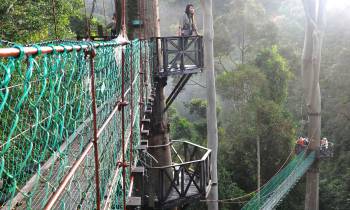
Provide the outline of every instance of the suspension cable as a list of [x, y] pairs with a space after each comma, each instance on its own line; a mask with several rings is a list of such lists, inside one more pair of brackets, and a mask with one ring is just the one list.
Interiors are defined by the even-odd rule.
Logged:
[[[238, 200], [249, 197], [253, 194], [257, 192], [258, 192], [270, 182], [273, 177], [279, 173], [286, 164], [291, 157], [294, 152], [295, 151], [291, 150], [287, 158], [281, 166], [268, 181], [263, 184], [260, 188], [261, 189], [257, 189], [251, 192], [241, 196], [232, 198], [215, 200], [201, 200], [201, 202], [211, 202], [230, 203], [245, 203], [248, 201], [242, 202], [236, 200]], [[305, 157], [309, 148], [311, 141], [313, 141], [313, 137], [315, 136], [315, 133], [312, 133], [311, 135], [309, 144], [304, 148], [305, 151], [303, 155], [303, 159]], [[236, 201], [238, 202], [233, 202]]]
[[[212, 200], [201, 200], [201, 202], [213, 202], [230, 203], [245, 203], [246, 201], [245, 202], [239, 201], [239, 200], [250, 197], [255, 193], [259, 192], [260, 190], [270, 182], [271, 178], [278, 174], [290, 159], [292, 155], [294, 152], [294, 150], [292, 149], [289, 154], [285, 161], [283, 163], [270, 179], [266, 182], [259, 188], [244, 195], [237, 197], [230, 198], [226, 199]], [[236, 201], [238, 202], [235, 202]]]

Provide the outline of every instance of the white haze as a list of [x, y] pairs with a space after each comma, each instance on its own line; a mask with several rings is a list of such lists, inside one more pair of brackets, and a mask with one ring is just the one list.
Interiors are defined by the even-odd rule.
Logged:
[[348, 0], [328, 0], [327, 5], [327, 9], [330, 11], [342, 10], [349, 9], [350, 7], [350, 1]]

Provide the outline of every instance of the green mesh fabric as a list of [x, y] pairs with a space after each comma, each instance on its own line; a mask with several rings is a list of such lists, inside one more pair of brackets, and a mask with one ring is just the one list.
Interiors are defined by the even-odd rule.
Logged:
[[[40, 209], [44, 207], [50, 198], [62, 183], [63, 179], [83, 153], [87, 152], [55, 204], [53, 209], [94, 209], [96, 205], [96, 196], [94, 147], [88, 148], [93, 138], [92, 92], [90, 57], [82, 50], [67, 51], [68, 47], [74, 46], [95, 46], [96, 54], [94, 61], [95, 67], [94, 71], [97, 114], [97, 129], [104, 128], [99, 134], [98, 144], [101, 203], [102, 208], [108, 205], [111, 209], [123, 209], [122, 168], [116, 167], [121, 160], [122, 146], [121, 136], [125, 136], [125, 152], [126, 162], [136, 164], [137, 158], [136, 150], [132, 151], [132, 161], [130, 146], [136, 147], [140, 139], [140, 130], [139, 121], [143, 112], [139, 103], [141, 97], [145, 98], [150, 91], [152, 74], [151, 60], [150, 56], [151, 46], [147, 41], [134, 40], [129, 45], [121, 46], [114, 41], [106, 42], [82, 42], [62, 40], [31, 45], [32, 47], [60, 45], [65, 48], [64, 52], [54, 52], [47, 54], [26, 55], [22, 54], [17, 57], [0, 57], [0, 139], [0, 206], [10, 210], [14, 205], [18, 209]], [[124, 71], [125, 99], [129, 104], [124, 109], [125, 117], [124, 121], [125, 129], [123, 133], [121, 126], [121, 111], [115, 111], [122, 94], [122, 71]], [[127, 193], [129, 184], [130, 168], [126, 167], [126, 173]], [[147, 70], [147, 76], [140, 74], [140, 66]], [[125, 51], [125, 65], [122, 69], [122, 51]], [[108, 195], [111, 199], [110, 203], [106, 202]], [[109, 124], [104, 123], [110, 118]], [[142, 60], [144, 65], [139, 65]]]
[[244, 205], [243, 210], [268, 209], [272, 209], [281, 201], [297, 182], [306, 172], [315, 160], [315, 152], [311, 152], [306, 158], [306, 151], [299, 153], [296, 157], [291, 160], [289, 164], [273, 177], [269, 181], [268, 183], [263, 186], [259, 192], [255, 194], [255, 195], [249, 202]]

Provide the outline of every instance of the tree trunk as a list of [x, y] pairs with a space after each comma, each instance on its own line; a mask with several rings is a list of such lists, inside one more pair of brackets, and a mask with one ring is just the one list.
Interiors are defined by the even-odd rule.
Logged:
[[[323, 32], [325, 24], [325, 0], [305, 0], [303, 1], [306, 17], [306, 23], [304, 44], [304, 48], [302, 58], [302, 75], [309, 120], [310, 120], [308, 131], [308, 137], [310, 141], [309, 151], [316, 151], [318, 157], [319, 150], [321, 129], [321, 100], [319, 79], [321, 56], [321, 52], [323, 36]], [[306, 178], [305, 210], [319, 210], [319, 167], [317, 159], [316, 161], [307, 173]]]
[[[261, 184], [261, 164], [260, 147], [260, 141], [259, 124], [259, 114], [257, 110], [256, 115], [257, 119], [256, 120], [256, 130], [257, 134], [256, 138], [257, 150], [256, 149], [257, 155], [257, 188], [260, 192]], [[258, 201], [260, 207], [260, 193], [258, 193]]]
[[207, 99], [208, 103], [207, 112], [207, 130], [208, 148], [212, 150], [211, 160], [212, 170], [212, 185], [211, 190], [208, 197], [208, 210], [218, 210], [218, 189], [217, 166], [217, 161], [218, 139], [217, 123], [216, 108], [216, 91], [215, 84], [214, 61], [213, 43], [214, 35], [213, 23], [212, 8], [212, 0], [201, 0], [202, 6], [204, 13], [204, 62], [205, 70], [207, 74]]
[[[169, 139], [168, 120], [166, 112], [164, 112], [165, 104], [165, 99], [164, 88], [166, 85], [166, 78], [157, 78], [156, 96], [154, 102], [152, 117], [151, 121], [152, 123], [151, 130], [151, 134], [149, 142], [149, 145], [152, 146], [169, 145], [170, 140]], [[167, 166], [171, 165], [172, 161], [171, 154], [171, 150], [170, 146], [160, 146], [162, 147], [150, 148], [149, 152], [152, 156], [156, 158], [158, 162], [155, 166]], [[160, 192], [158, 188], [159, 184], [159, 180], [160, 180], [158, 171], [153, 171], [152, 174], [153, 185], [153, 189], [155, 189], [155, 193], [159, 195]], [[170, 184], [169, 180], [165, 179], [163, 185], [165, 186], [163, 190], [167, 190]], [[172, 173], [169, 169], [168, 175], [172, 176]]]
[[[166, 99], [164, 89], [167, 84], [167, 78], [156, 78], [156, 94], [154, 102], [152, 117], [151, 121], [152, 123], [149, 141], [149, 146], [169, 145], [170, 140], [169, 136], [168, 121], [167, 114], [164, 110], [165, 106], [165, 101]], [[147, 16], [150, 23], [154, 24], [150, 26], [154, 29], [149, 30], [147, 37], [154, 36], [160, 36], [159, 13], [159, 7], [158, 0], [154, 0], [149, 4], [147, 4], [148, 10], [149, 11]], [[156, 158], [158, 162], [156, 165], [159, 166], [167, 166], [172, 164], [171, 151], [170, 146], [164, 146], [156, 148], [151, 148], [149, 152], [152, 156]], [[159, 184], [159, 175], [158, 171], [153, 171], [152, 174], [153, 185], [153, 189], [156, 194], [160, 193], [158, 188]], [[164, 189], [167, 190], [170, 185], [170, 181], [165, 178]], [[169, 169], [168, 173], [171, 177], [172, 173]]]

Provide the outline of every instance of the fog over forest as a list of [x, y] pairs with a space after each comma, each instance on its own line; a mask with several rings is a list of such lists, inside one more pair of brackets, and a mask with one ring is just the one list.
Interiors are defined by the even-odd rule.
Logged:
[[[301, 0], [223, 0], [213, 2], [214, 26], [215, 33], [214, 44], [216, 80], [219, 112], [219, 199], [233, 198], [256, 190], [256, 157], [254, 121], [252, 104], [242, 99], [242, 94], [248, 94], [237, 90], [244, 83], [249, 84], [259, 83], [260, 79], [257, 74], [252, 72], [258, 71], [257, 61], [263, 50], [274, 48], [284, 61], [288, 72], [286, 99], [273, 110], [265, 110], [271, 118], [275, 119], [274, 125], [266, 125], [268, 128], [262, 140], [262, 179], [263, 183], [273, 176], [293, 147], [298, 136], [307, 136], [308, 120], [302, 86], [301, 69], [301, 54], [303, 49], [305, 20], [305, 13]], [[327, 22], [323, 44], [320, 83], [322, 102], [322, 121], [321, 136], [326, 138], [335, 144], [334, 158], [321, 161], [320, 186], [320, 209], [350, 209], [350, 149], [349, 145], [350, 119], [350, 69], [349, 65], [350, 47], [350, 2], [345, 0], [328, 1], [326, 18]], [[194, 77], [180, 94], [175, 104], [176, 112], [173, 117], [172, 128], [173, 138], [185, 138], [196, 139], [200, 143], [206, 146], [205, 124], [205, 116], [198, 114], [206, 99], [206, 85], [205, 72]], [[160, 2], [161, 34], [167, 36], [176, 35], [179, 20], [187, 3], [194, 3], [196, 21], [199, 29], [202, 33], [202, 9], [199, 1], [177, 1], [165, 0]], [[304, 209], [305, 178], [303, 178], [277, 209]], [[220, 209], [239, 209], [239, 204], [220, 203]], [[243, 35], [245, 39], [245, 62], [241, 63]], [[285, 125], [289, 129], [276, 131], [273, 127]], [[281, 112], [281, 117], [270, 115], [275, 112]], [[256, 84], [255, 89], [260, 86]]]

